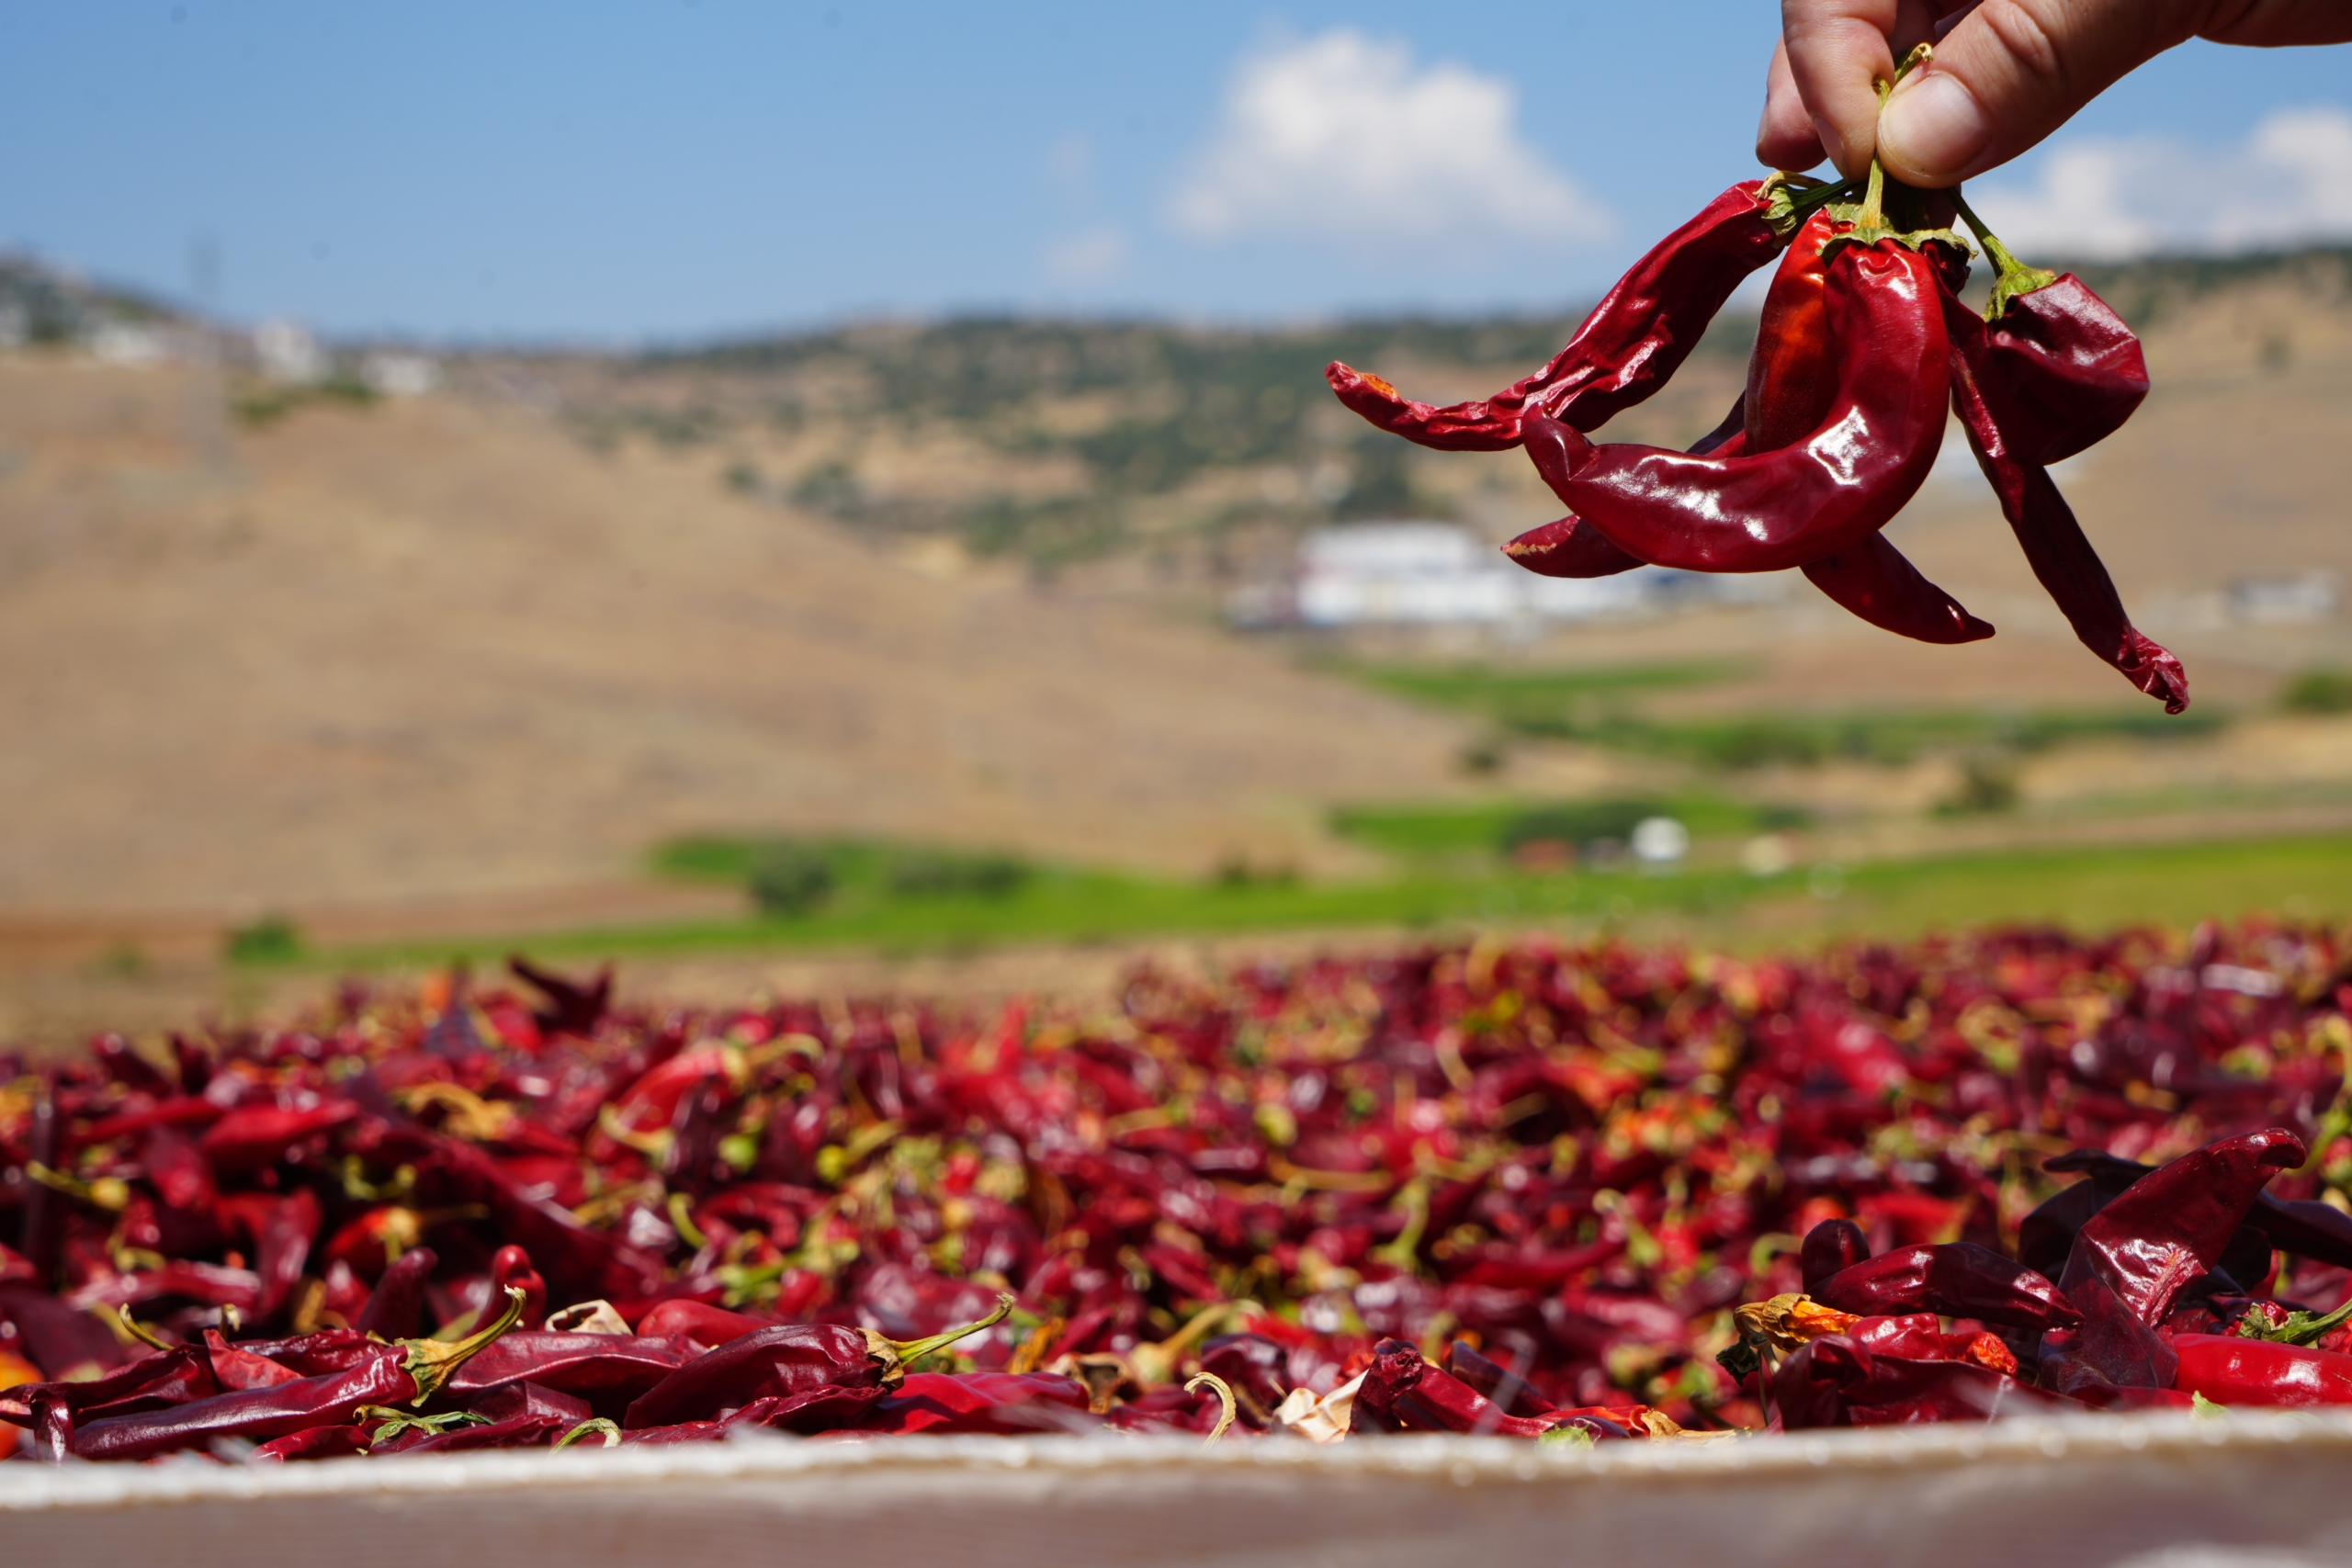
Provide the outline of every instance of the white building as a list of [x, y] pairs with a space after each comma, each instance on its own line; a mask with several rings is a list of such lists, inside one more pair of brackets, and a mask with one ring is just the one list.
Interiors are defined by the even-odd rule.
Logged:
[[1646, 567], [1606, 579], [1567, 580], [1543, 577], [1514, 565], [1494, 547], [1464, 527], [1441, 522], [1404, 521], [1332, 526], [1312, 531], [1301, 541], [1295, 584], [1284, 607], [1262, 587], [1236, 597], [1235, 618], [1258, 623], [1283, 619], [1308, 626], [1498, 624], [1539, 618], [1580, 619], [1615, 613], [1637, 613], [1682, 590], [1690, 575]]
[[265, 375], [276, 381], [299, 385], [314, 383], [325, 378], [329, 369], [328, 357], [313, 334], [300, 323], [285, 320], [272, 320], [254, 327], [252, 336], [254, 352]]

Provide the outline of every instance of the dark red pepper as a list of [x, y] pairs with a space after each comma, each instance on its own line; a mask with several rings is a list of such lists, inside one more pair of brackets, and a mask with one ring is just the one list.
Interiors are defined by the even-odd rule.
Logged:
[[895, 1386], [903, 1376], [903, 1366], [1004, 1319], [1015, 1300], [1006, 1292], [988, 1318], [915, 1341], [894, 1343], [875, 1331], [835, 1325], [783, 1325], [743, 1335], [686, 1363], [631, 1404], [622, 1425], [628, 1428], [662, 1427], [712, 1418], [724, 1409], [765, 1397], [786, 1397], [822, 1386]]
[[2056, 282], [2023, 267], [1969, 214], [1997, 268], [1992, 326], [1945, 288], [1942, 308], [1952, 345], [1951, 399], [1975, 457], [2035, 574], [2086, 646], [2175, 714], [2188, 704], [2188, 680], [2177, 658], [2132, 626], [2106, 569], [2046, 471], [2047, 465], [2075, 454], [2119, 427], [2146, 394], [2148, 380], [2138, 342], [2120, 319], [2071, 275]]
[[1808, 1281], [1807, 1295], [1828, 1306], [1867, 1317], [1924, 1312], [2036, 1331], [2077, 1325], [2082, 1317], [2047, 1278], [1984, 1247], [1957, 1242], [1898, 1248], [1849, 1266], [1816, 1282]]
[[386, 1268], [352, 1326], [359, 1331], [390, 1339], [411, 1337], [422, 1332], [426, 1287], [438, 1265], [438, 1256], [433, 1248], [421, 1247], [411, 1248]]
[[1048, 1373], [910, 1374], [899, 1388], [875, 1403], [854, 1424], [861, 1431], [950, 1435], [985, 1433], [1013, 1435], [1077, 1431], [1098, 1425], [1089, 1413], [1089, 1392], [1076, 1378]]
[[1845, 244], [1828, 263], [1829, 313], [1838, 375], [1837, 399], [1809, 437], [1775, 451], [1702, 457], [1635, 445], [1594, 446], [1577, 432], [1536, 413], [1525, 417], [1531, 456], [1552, 490], [1577, 514], [1629, 554], [1657, 564], [1706, 571], [1761, 571], [1789, 568], [1858, 546], [1895, 514], [1925, 480], [1942, 436], [1949, 351], [1941, 313], [1938, 262], [1889, 239], [1870, 246]]
[[1744, 182], [1724, 192], [1638, 261], [1584, 321], [1571, 339], [1544, 368], [1483, 400], [1442, 407], [1404, 399], [1389, 383], [1334, 361], [1325, 375], [1340, 400], [1375, 426], [1426, 446], [1445, 450], [1499, 451], [1520, 445], [1524, 415], [1538, 412], [1579, 430], [1589, 431], [1654, 393], [1679, 367], [1740, 281], [1778, 254], [1784, 242], [1765, 182]]
[[517, 1292], [504, 1314], [476, 1336], [455, 1342], [413, 1340], [382, 1346], [349, 1370], [267, 1387], [224, 1393], [161, 1410], [76, 1424], [73, 1451], [87, 1459], [141, 1459], [206, 1445], [222, 1437], [266, 1441], [316, 1426], [347, 1425], [362, 1406], [419, 1404], [437, 1394], [452, 1371], [510, 1327], [520, 1314]]

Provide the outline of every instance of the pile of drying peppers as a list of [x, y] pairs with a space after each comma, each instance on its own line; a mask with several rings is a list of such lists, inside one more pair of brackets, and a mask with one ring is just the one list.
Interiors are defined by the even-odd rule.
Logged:
[[1189, 979], [1143, 970], [1105, 1012], [1014, 1005], [964, 1016], [910, 1003], [772, 1003], [708, 1012], [616, 1008], [608, 988], [515, 962], [514, 982], [342, 992], [302, 1027], [94, 1042], [71, 1061], [0, 1061], [0, 1438], [19, 1461], [108, 1459], [254, 1462], [496, 1448], [693, 1442], [761, 1431], [841, 1441], [906, 1433], [1178, 1432], [1213, 1441], [1350, 1439], [1395, 1430], [1499, 1434], [1549, 1441], [1702, 1440], [1735, 1431], [1998, 1416], [2012, 1410], [2352, 1403], [2352, 1117], [2338, 1100], [2352, 1054], [2352, 940], [2320, 930], [2258, 924], [2086, 941], [2026, 930], [1759, 962], [1532, 937]]
[[[1830, 185], [1787, 174], [1734, 186], [1636, 263], [1546, 367], [1483, 400], [1441, 407], [1403, 398], [1387, 381], [1334, 362], [1326, 376], [1343, 403], [1380, 428], [1434, 449], [1525, 452], [1570, 514], [1514, 539], [1505, 551], [1528, 570], [1568, 579], [1610, 576], [1645, 563], [1712, 573], [1798, 570], [1832, 600], [1873, 626], [1931, 644], [1978, 641], [1995, 630], [1924, 577], [1880, 532], [1921, 488], [1941, 447], [1948, 400], [2034, 572], [2086, 647], [2176, 714], [2188, 706], [2188, 682], [2178, 660], [2132, 626], [2110, 579], [2047, 470], [2120, 428], [2150, 385], [2141, 344], [2124, 322], [2077, 277], [2024, 267], [1977, 219], [1958, 192], [1916, 192], [1888, 181], [1875, 165], [1865, 179]], [[1744, 390], [1723, 423], [1688, 452], [1588, 440], [1588, 434], [1663, 387], [1742, 279], [1777, 257]], [[1961, 302], [1972, 250], [1948, 224], [1955, 211], [1970, 224], [1997, 271], [1983, 316]]]

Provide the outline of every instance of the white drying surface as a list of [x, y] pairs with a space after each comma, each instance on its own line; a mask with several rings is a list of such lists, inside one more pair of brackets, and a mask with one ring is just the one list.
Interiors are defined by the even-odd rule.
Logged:
[[1626, 1442], [1575, 1452], [1499, 1438], [1390, 1438], [1322, 1447], [1282, 1439], [1203, 1450], [1193, 1439], [965, 1438], [850, 1443], [768, 1440], [680, 1449], [491, 1453], [239, 1468], [192, 1461], [154, 1466], [0, 1465], [0, 1534], [11, 1561], [241, 1568], [414, 1568], [423, 1560], [525, 1568], [680, 1568], [688, 1563], [1052, 1567], [1082, 1564], [1499, 1568], [1504, 1564], [1860, 1564], [1926, 1568], [1964, 1563], [2109, 1568], [2352, 1568], [2352, 1416], [2246, 1415], [2221, 1418], [2116, 1416], [1883, 1429], [1697, 1444]]

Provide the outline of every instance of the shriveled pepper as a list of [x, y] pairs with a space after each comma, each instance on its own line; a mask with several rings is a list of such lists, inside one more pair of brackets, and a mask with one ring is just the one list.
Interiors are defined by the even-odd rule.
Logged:
[[1925, 1312], [2037, 1331], [2076, 1325], [2082, 1317], [2047, 1278], [1985, 1247], [1964, 1242], [1902, 1247], [1849, 1266], [1808, 1287], [1808, 1294], [1826, 1305], [1865, 1316]]
[[894, 1343], [875, 1331], [835, 1325], [784, 1325], [741, 1336], [679, 1368], [631, 1404], [622, 1425], [628, 1428], [661, 1427], [710, 1418], [721, 1410], [763, 1397], [791, 1395], [821, 1386], [894, 1386], [904, 1378], [904, 1365], [1003, 1320], [1015, 1300], [1004, 1292], [993, 1312], [982, 1320], [915, 1341]]
[[116, 1416], [76, 1426], [73, 1451], [88, 1459], [141, 1459], [208, 1444], [220, 1437], [268, 1440], [312, 1427], [348, 1424], [362, 1406], [419, 1404], [437, 1394], [454, 1369], [512, 1326], [520, 1315], [520, 1292], [510, 1293], [508, 1310], [477, 1335], [457, 1342], [410, 1340], [379, 1347], [374, 1354], [347, 1371], [267, 1387], [234, 1391], [153, 1412]]
[[1980, 240], [2000, 267], [1994, 306], [2016, 313], [1989, 326], [1946, 288], [1940, 304], [1951, 343], [1951, 407], [2030, 567], [2085, 646], [2176, 715], [2188, 705], [2188, 682], [2177, 658], [2132, 626], [2109, 573], [2046, 470], [2048, 464], [2075, 454], [2119, 426], [2146, 393], [2147, 380], [2136, 337], [2076, 278], [2024, 288], [2050, 276], [2025, 270], [1970, 213]]
[[1440, 407], [1406, 399], [1385, 381], [1334, 361], [1325, 375], [1342, 403], [1381, 429], [1434, 449], [1498, 452], [1520, 445], [1524, 416], [1536, 412], [1586, 432], [1651, 395], [1674, 373], [1741, 280], [1777, 254], [1785, 241], [1787, 219], [1776, 217], [1771, 182], [1749, 181], [1732, 186], [1639, 260], [1589, 314], [1568, 342], [1544, 368], [1483, 400]]

